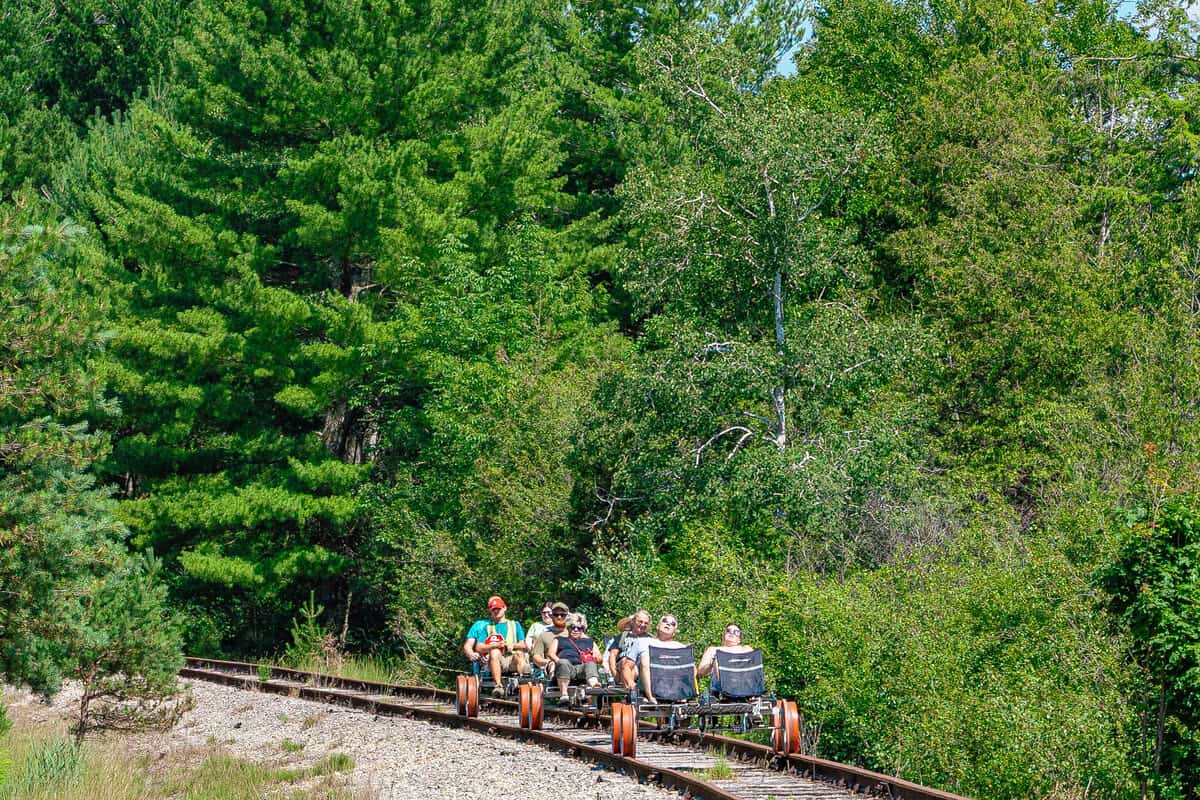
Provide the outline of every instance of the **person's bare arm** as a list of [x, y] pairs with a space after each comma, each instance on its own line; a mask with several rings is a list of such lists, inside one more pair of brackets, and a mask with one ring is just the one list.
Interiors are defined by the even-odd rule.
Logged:
[[644, 696], [649, 704], [657, 702], [653, 695], [651, 688], [650, 673], [650, 653], [647, 651], [642, 653], [639, 659], [640, 665], [640, 674]]
[[698, 669], [698, 676], [708, 676], [712, 671], [713, 665], [717, 648], [716, 646], [709, 646], [703, 653]]
[[631, 629], [636, 613], [627, 616], [618, 621], [617, 626], [617, 630], [622, 631], [626, 631]]
[[480, 655], [476, 648], [476, 640], [473, 638], [467, 638], [465, 641], [462, 649], [465, 656], [473, 662], [477, 660]]
[[541, 647], [539, 652], [538, 642], [535, 642], [532, 650], [531, 651], [531, 659], [536, 666], [544, 668], [550, 663], [547, 653], [549, 648], [545, 647]]

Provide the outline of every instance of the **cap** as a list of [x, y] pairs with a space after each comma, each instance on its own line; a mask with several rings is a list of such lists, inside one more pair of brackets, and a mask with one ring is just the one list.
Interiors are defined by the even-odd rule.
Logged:
[[569, 613], [570, 609], [568, 605], [560, 601], [555, 603], [551, 607], [551, 612], [565, 612]]
[[487, 609], [492, 610], [499, 608], [507, 608], [505, 601], [499, 596], [491, 596], [487, 602]]

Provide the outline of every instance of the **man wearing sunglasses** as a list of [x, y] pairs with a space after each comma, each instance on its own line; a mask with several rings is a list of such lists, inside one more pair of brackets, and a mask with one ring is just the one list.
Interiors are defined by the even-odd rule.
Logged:
[[531, 649], [531, 660], [535, 666], [542, 669], [549, 676], [553, 675], [555, 666], [554, 662], [549, 656], [551, 645], [558, 637], [567, 635], [567, 621], [570, 610], [566, 603], [557, 602], [550, 606], [551, 626], [538, 636]]
[[551, 601], [548, 601], [544, 603], [540, 613], [540, 619], [532, 623], [527, 629], [526, 644], [529, 651], [532, 651], [533, 646], [540, 635], [551, 628], [553, 623], [553, 610]]
[[653, 694], [650, 679], [650, 647], [666, 649], [674, 649], [687, 647], [687, 645], [676, 640], [675, 637], [678, 631], [678, 621], [674, 614], [665, 614], [659, 620], [654, 637], [648, 637], [636, 640], [630, 648], [628, 657], [637, 662], [645, 701], [652, 704], [657, 702]]
[[635, 613], [620, 620], [617, 627], [620, 632], [613, 640], [606, 652], [605, 665], [610, 675], [628, 690], [633, 690], [636, 685], [638, 673], [637, 658], [629, 658], [629, 649], [638, 639], [649, 638], [650, 634], [651, 615], [646, 609], [638, 609]]

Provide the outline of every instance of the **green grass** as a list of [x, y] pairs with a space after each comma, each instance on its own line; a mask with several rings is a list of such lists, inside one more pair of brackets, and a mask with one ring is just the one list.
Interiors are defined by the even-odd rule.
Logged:
[[302, 671], [321, 673], [340, 677], [382, 683], [412, 683], [421, 682], [419, 672], [399, 659], [370, 655], [347, 655], [339, 661], [333, 662], [321, 657], [314, 657], [298, 660], [289, 666]]
[[[337, 772], [352, 769], [355, 763], [348, 755], [334, 752], [310, 767], [302, 769], [273, 769], [223, 755], [212, 755], [198, 768], [185, 775], [173, 785], [166, 787], [168, 797], [178, 797], [182, 800], [255, 800], [278, 789], [281, 784], [293, 784], [312, 778], [327, 776]], [[320, 798], [347, 797], [346, 793], [327, 784], [305, 792], [287, 796], [309, 800]]]
[[[310, 767], [299, 769], [277, 769], [252, 763], [221, 754], [210, 754], [198, 763], [170, 768], [165, 773], [151, 776], [147, 760], [132, 759], [120, 747], [86, 744], [77, 751], [68, 738], [35, 734], [0, 736], [0, 747], [11, 756], [7, 777], [0, 780], [0, 800], [259, 800], [264, 797], [292, 800], [353, 800], [353, 795], [328, 777], [353, 768], [355, 763], [346, 753], [329, 754]], [[294, 784], [315, 781], [315, 785], [300, 787]]]
[[289, 738], [284, 738], [280, 746], [282, 751], [286, 753], [296, 753], [302, 751], [306, 745], [294, 741]]
[[734, 772], [730, 766], [724, 752], [713, 754], [716, 758], [716, 762], [711, 766], [699, 771], [698, 776], [705, 780], [727, 780], [734, 777]]
[[7, 752], [8, 764], [6, 775], [0, 782], [0, 800], [158, 800], [147, 789], [145, 779], [125, 757], [86, 745], [77, 750], [70, 739], [58, 736], [24, 735], [14, 733], [0, 740], [0, 747]]

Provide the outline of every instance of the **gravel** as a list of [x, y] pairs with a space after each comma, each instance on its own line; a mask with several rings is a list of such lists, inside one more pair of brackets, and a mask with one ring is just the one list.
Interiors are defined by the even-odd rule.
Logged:
[[[178, 753], [215, 748], [236, 757], [280, 767], [304, 768], [335, 752], [351, 756], [356, 766], [339, 776], [356, 795], [381, 800], [454, 800], [461, 798], [573, 798], [577, 800], [666, 800], [680, 795], [660, 788], [641, 785], [631, 778], [582, 762], [568, 759], [540, 747], [406, 719], [375, 716], [364, 712], [332, 707], [300, 699], [244, 691], [198, 681], [185, 682], [196, 702], [171, 732], [126, 737], [126, 746], [155, 760], [172, 762]], [[44, 724], [62, 719], [79, 692], [68, 685], [49, 707], [24, 692], [7, 688], [4, 695], [14, 721]]]

